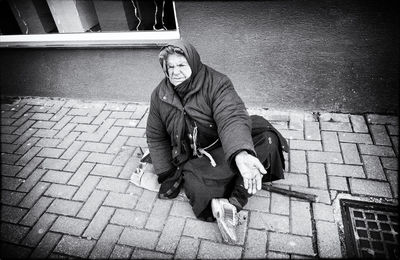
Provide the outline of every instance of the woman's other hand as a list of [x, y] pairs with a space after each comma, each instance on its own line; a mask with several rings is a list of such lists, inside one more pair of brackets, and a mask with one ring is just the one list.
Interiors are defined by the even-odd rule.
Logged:
[[255, 194], [257, 190], [261, 190], [262, 180], [262, 175], [267, 173], [264, 167], [257, 157], [250, 154], [245, 151], [242, 151], [236, 155], [235, 160], [237, 166], [243, 178], [244, 185], [245, 189], [247, 189], [249, 194]]

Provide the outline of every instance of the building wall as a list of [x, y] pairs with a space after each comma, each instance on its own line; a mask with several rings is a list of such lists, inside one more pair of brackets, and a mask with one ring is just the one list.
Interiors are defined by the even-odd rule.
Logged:
[[[279, 109], [302, 109], [316, 111], [367, 112], [398, 113], [398, 21], [391, 2], [381, 3], [369, 0], [345, 1], [316, 1], [176, 1], [178, 21], [182, 38], [189, 40], [198, 49], [203, 62], [228, 75], [232, 80], [237, 90], [247, 105]], [[93, 99], [114, 99], [147, 102], [152, 90], [163, 77], [157, 59], [158, 49], [0, 49], [2, 94], [71, 97]]]

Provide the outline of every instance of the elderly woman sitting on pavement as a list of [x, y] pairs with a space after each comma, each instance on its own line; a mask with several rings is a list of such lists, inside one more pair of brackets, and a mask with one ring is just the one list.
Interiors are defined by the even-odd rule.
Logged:
[[249, 116], [244, 104], [227, 76], [202, 63], [199, 54], [191, 44], [180, 39], [162, 48], [159, 57], [165, 77], [154, 90], [151, 96], [150, 110], [147, 122], [146, 134], [151, 160], [160, 185], [158, 197], [163, 198], [175, 198], [182, 187], [188, 199], [196, 217], [205, 221], [216, 221], [225, 241], [236, 242], [235, 224], [237, 225], [236, 215], [246, 204], [250, 196], [261, 189], [262, 182], [269, 182], [283, 178], [284, 162], [282, 151], [288, 151], [287, 142], [277, 130], [266, 120], [259, 116]]

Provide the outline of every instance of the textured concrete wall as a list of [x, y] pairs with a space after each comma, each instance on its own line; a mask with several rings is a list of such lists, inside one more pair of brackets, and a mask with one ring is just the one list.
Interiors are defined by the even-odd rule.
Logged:
[[[347, 1], [320, 1], [180, 1], [176, 3], [178, 20], [182, 36], [196, 46], [204, 62], [229, 76], [247, 105], [281, 109], [296, 109], [359, 112], [398, 113], [398, 20], [391, 2], [381, 3], [369, 0]], [[4, 50], [0, 51], [2, 76], [0, 81], [4, 94], [77, 97], [104, 99], [118, 99], [136, 101], [147, 101], [151, 91], [163, 76], [157, 61], [157, 49], [104, 49], [70, 50], [45, 49], [33, 50]]]

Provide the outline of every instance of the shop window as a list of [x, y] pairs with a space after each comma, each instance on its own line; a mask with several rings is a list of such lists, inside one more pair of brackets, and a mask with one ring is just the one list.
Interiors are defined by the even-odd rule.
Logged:
[[171, 0], [0, 0], [0, 47], [43, 47], [62, 46], [66, 47], [77, 46], [112, 46], [161, 44], [167, 40], [179, 38], [179, 33], [175, 10], [175, 3]]

